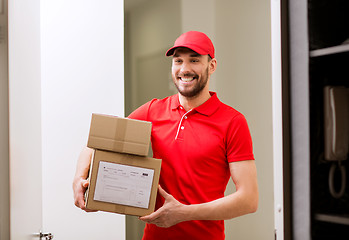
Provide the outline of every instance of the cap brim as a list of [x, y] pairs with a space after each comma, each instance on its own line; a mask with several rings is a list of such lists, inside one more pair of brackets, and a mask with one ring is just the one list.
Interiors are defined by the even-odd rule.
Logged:
[[172, 56], [174, 54], [174, 50], [179, 47], [174, 47], [170, 48], [166, 53], [166, 56]]
[[207, 53], [198, 47], [197, 46], [189, 45], [181, 45], [179, 46], [175, 46], [171, 48], [166, 52], [166, 56], [172, 56], [174, 53], [175, 49], [180, 48], [187, 48], [201, 55], [208, 55], [208, 53]]

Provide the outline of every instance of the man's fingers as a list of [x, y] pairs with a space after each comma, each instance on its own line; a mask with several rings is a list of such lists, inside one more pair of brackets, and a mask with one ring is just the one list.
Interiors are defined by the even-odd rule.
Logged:
[[81, 183], [84, 188], [87, 188], [89, 184], [88, 180], [82, 180], [82, 182]]
[[165, 199], [170, 196], [172, 196], [166, 192], [161, 186], [162, 185], [159, 185], [158, 190], [161, 196], [165, 198]]
[[80, 205], [78, 207], [82, 209], [86, 208], [85, 207], [85, 203], [83, 199], [79, 199], [78, 205]]
[[97, 210], [95, 210], [87, 209], [85, 206], [85, 202], [83, 198], [79, 198], [81, 199], [78, 199], [75, 205], [86, 212], [97, 212]]
[[89, 183], [88, 181], [84, 179], [79, 179], [81, 180], [77, 180], [74, 184], [75, 184], [75, 188], [73, 184], [73, 188], [74, 196], [75, 201], [74, 201], [76, 206], [86, 211], [85, 206], [84, 194], [86, 190], [87, 186], [88, 188]]
[[139, 219], [145, 222], [150, 222], [154, 220], [155, 218], [156, 220], [156, 212], [154, 212], [150, 214], [145, 216], [139, 217]]
[[160, 215], [163, 207], [160, 207], [159, 209], [154, 212], [150, 214], [145, 216], [139, 217], [140, 220], [148, 223], [153, 223], [153, 221], [154, 221], [158, 218], [159, 218]]

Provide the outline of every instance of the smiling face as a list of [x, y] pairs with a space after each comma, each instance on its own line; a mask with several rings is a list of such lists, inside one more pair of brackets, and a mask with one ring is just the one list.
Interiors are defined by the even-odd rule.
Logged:
[[208, 85], [210, 76], [214, 71], [216, 67], [216, 59], [209, 59], [208, 55], [201, 55], [187, 48], [177, 48], [174, 53], [173, 57], [172, 66], [172, 77], [175, 85], [179, 93], [183, 96], [187, 98], [191, 98], [199, 96], [203, 92], [209, 92]]

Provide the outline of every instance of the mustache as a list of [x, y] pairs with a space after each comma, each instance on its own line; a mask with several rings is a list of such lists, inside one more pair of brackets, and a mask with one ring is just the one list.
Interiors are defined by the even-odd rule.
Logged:
[[194, 73], [186, 73], [182, 74], [181, 73], [177, 74], [177, 77], [198, 77], [198, 75]]

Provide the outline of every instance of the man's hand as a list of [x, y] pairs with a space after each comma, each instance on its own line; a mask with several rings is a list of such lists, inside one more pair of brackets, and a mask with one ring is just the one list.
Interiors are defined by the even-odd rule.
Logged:
[[87, 212], [95, 212], [92, 210], [86, 209], [85, 205], [84, 196], [86, 190], [89, 184], [89, 182], [85, 179], [80, 178], [76, 178], [75, 180], [74, 178], [73, 184], [74, 202], [76, 206]]
[[76, 171], [72, 186], [73, 187], [74, 201], [75, 205], [83, 210], [87, 212], [92, 212], [92, 210], [90, 210], [86, 209], [85, 205], [84, 196], [89, 183], [86, 179], [88, 177], [92, 154], [93, 154], [93, 149], [92, 149], [85, 147], [81, 152], [78, 159]]
[[162, 197], [164, 197], [165, 201], [164, 205], [155, 212], [154, 212], [149, 215], [138, 218], [146, 223], [158, 225], [156, 226], [161, 227], [167, 228], [177, 224], [183, 221], [185, 221], [185, 211], [186, 205], [182, 204], [178, 201], [171, 195], [169, 194], [163, 189], [159, 185], [159, 192]]

